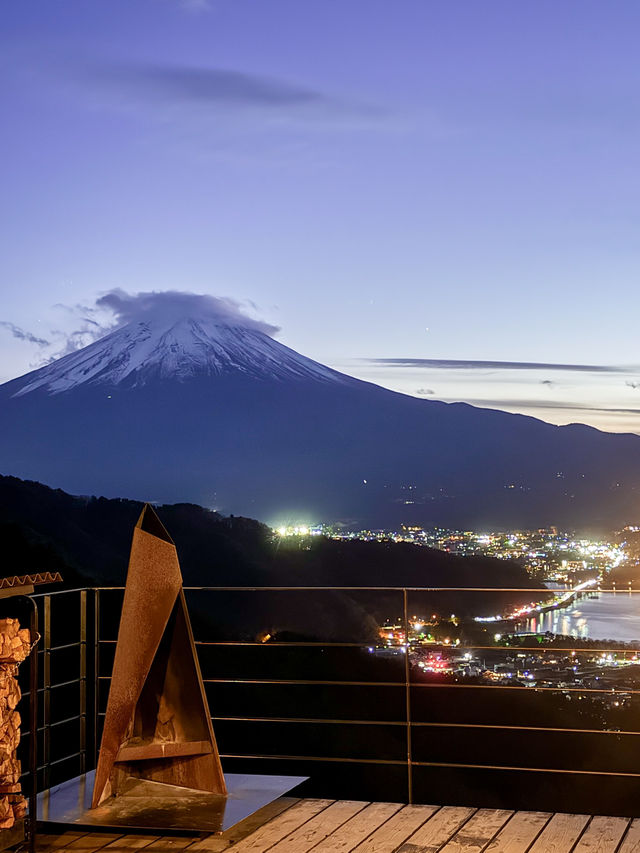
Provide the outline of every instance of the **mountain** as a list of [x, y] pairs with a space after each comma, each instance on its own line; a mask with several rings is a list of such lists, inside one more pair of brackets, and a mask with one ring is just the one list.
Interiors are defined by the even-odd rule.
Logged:
[[406, 523], [478, 526], [522, 526], [606, 524], [637, 520], [640, 511], [640, 436], [610, 434], [582, 425], [556, 427], [530, 417], [410, 397], [349, 377], [302, 356], [278, 342], [259, 325], [237, 316], [189, 309], [188, 305], [152, 312], [124, 324], [87, 347], [0, 386], [0, 472], [42, 481], [71, 492], [165, 502], [189, 502], [274, 523], [293, 521], [332, 522], [377, 526]]

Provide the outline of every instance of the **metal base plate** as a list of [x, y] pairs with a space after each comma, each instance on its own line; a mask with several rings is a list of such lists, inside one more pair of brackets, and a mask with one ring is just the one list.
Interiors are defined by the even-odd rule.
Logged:
[[309, 777], [230, 774], [225, 774], [228, 797], [132, 778], [124, 791], [116, 797], [110, 797], [96, 809], [90, 809], [95, 770], [43, 792], [38, 795], [38, 821], [45, 823], [68, 824], [89, 829], [158, 830], [165, 834], [190, 832], [195, 833], [205, 832], [214, 833], [224, 831], [305, 781]]

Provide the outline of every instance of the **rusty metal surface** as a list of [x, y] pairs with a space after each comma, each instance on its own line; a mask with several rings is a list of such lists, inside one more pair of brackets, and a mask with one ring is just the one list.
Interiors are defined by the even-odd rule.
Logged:
[[[225, 787], [183, 596], [181, 574], [175, 545], [152, 508], [146, 504], [134, 530], [126, 585], [102, 740], [96, 773], [92, 804], [94, 808], [122, 784], [129, 774], [172, 781], [173, 775], [182, 785], [192, 777], [192, 787], [225, 794]], [[164, 761], [153, 766], [146, 762], [134, 765], [118, 759], [122, 747], [150, 745], [165, 740], [197, 740], [209, 741], [208, 757], [188, 762], [175, 756], [173, 768]], [[168, 734], [162, 731], [166, 697], [174, 695], [171, 711], [178, 719], [199, 721], [197, 738], [181, 736], [182, 729]], [[191, 690], [176, 691], [175, 682], [170, 677], [174, 672], [191, 674]]]

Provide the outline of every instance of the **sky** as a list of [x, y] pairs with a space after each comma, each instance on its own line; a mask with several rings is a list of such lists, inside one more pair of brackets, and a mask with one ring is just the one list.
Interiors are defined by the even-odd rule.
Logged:
[[235, 300], [261, 321], [280, 327], [278, 339], [306, 355], [361, 378], [428, 399], [459, 400], [535, 415], [555, 423], [586, 422], [607, 430], [640, 432], [640, 356], [637, 329], [640, 259], [640, 63], [636, 60], [640, 7], [635, 0], [604, 4], [599, 0], [393, 0], [4, 0], [0, 10], [0, 78], [2, 185], [0, 196], [0, 382], [22, 374], [87, 336], [104, 293], [182, 290]]

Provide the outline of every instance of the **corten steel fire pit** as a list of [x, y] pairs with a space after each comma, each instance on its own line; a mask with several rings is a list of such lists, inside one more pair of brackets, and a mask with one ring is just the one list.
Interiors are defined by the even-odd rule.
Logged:
[[175, 545], [153, 509], [145, 505], [134, 532], [108, 702], [91, 806], [95, 809], [106, 797], [119, 794], [132, 777], [204, 791], [223, 796], [227, 793], [182, 587], [182, 579]]
[[306, 780], [307, 777], [231, 774], [223, 775], [185, 600], [176, 547], [152, 507], [145, 505], [134, 531], [122, 611], [101, 746], [96, 771], [84, 774], [39, 795], [38, 817], [41, 822], [69, 823], [89, 829], [120, 828], [159, 829], [163, 831], [223, 831]]

